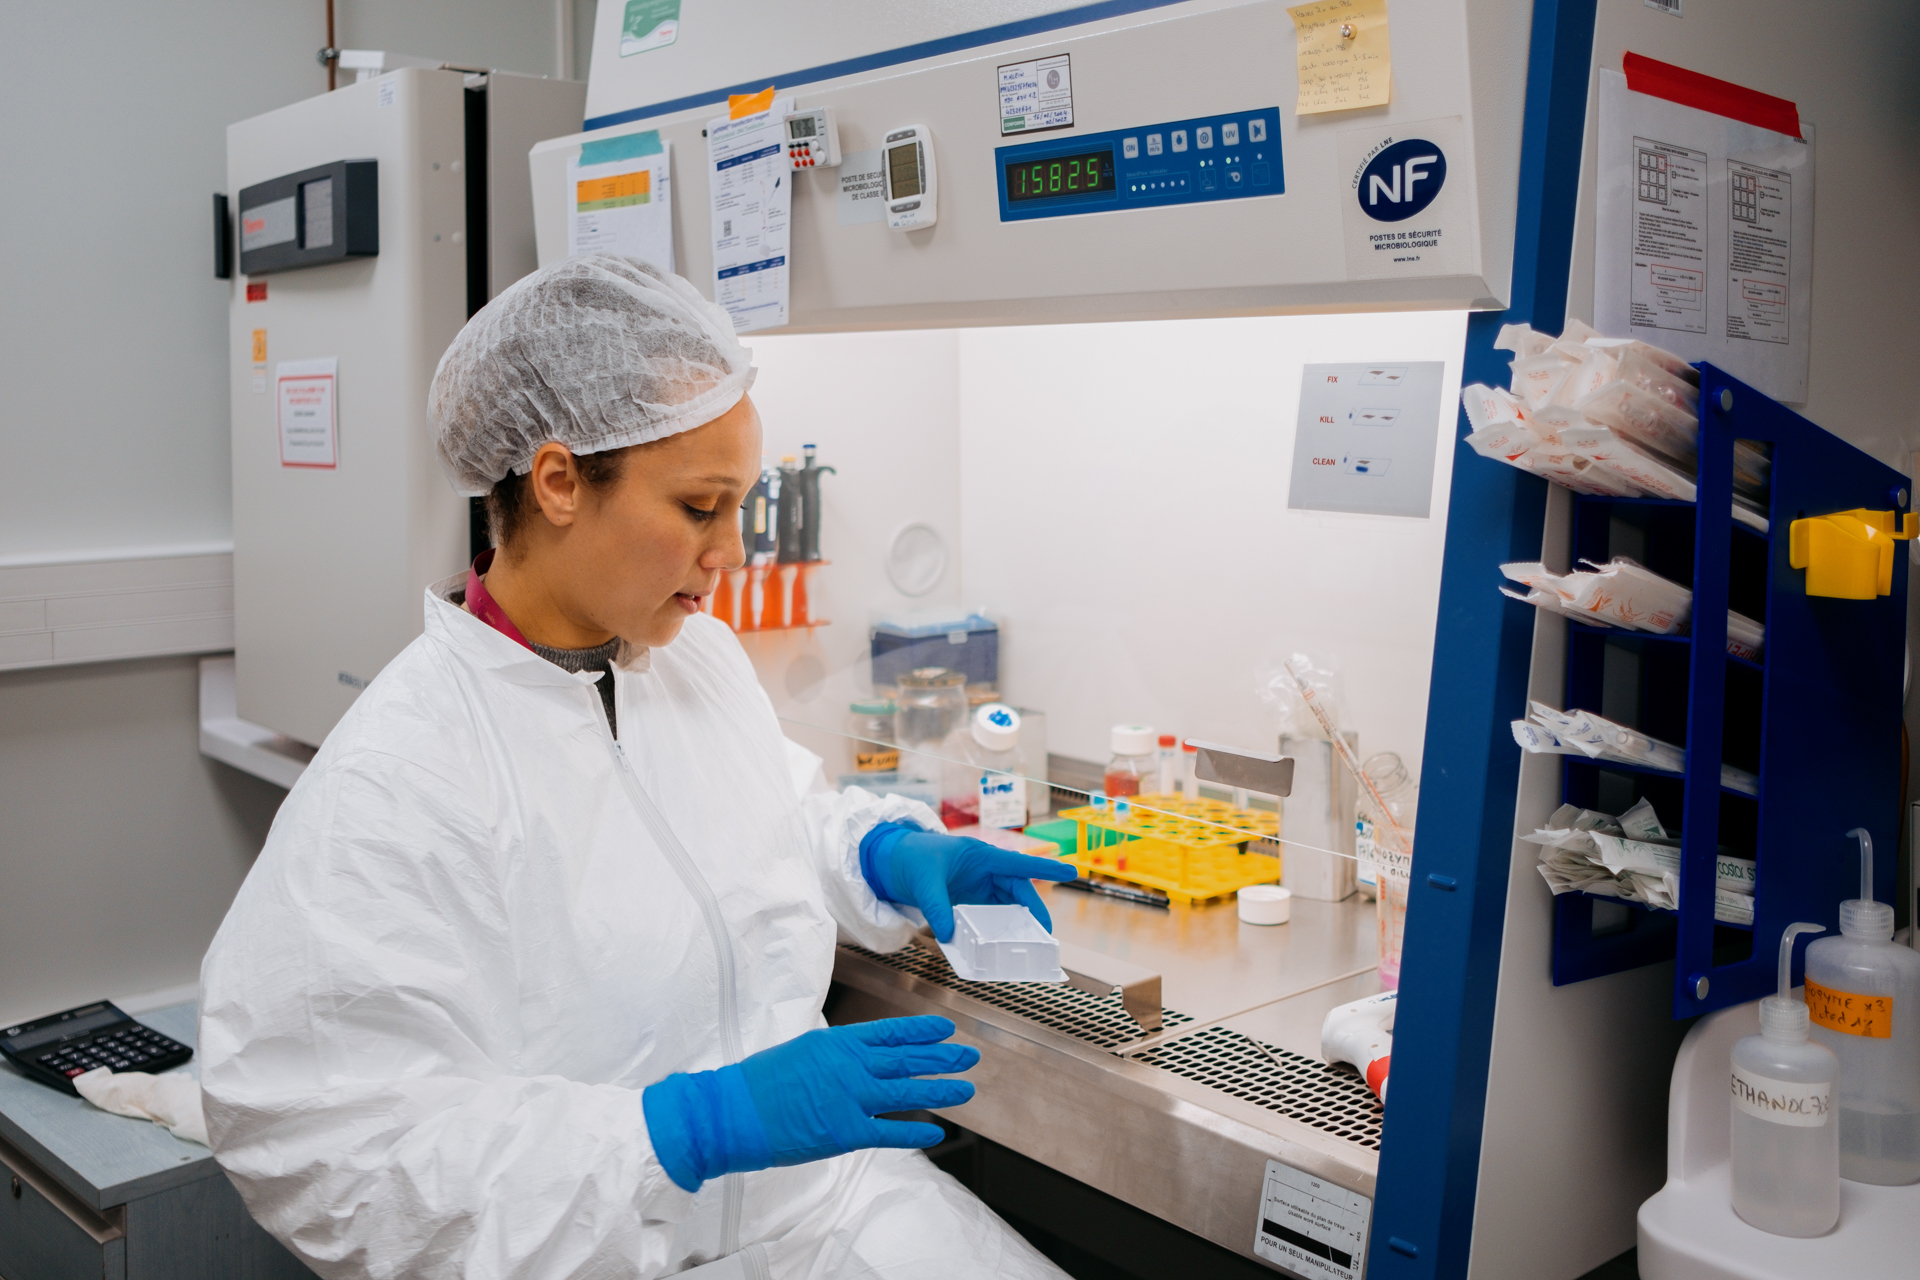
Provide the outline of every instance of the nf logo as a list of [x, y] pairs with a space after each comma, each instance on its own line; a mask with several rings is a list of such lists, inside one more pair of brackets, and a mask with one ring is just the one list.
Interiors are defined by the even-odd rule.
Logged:
[[1423, 139], [1407, 139], [1389, 145], [1370, 161], [1362, 171], [1357, 195], [1362, 209], [1371, 219], [1384, 222], [1396, 222], [1412, 217], [1428, 207], [1441, 191], [1446, 175], [1446, 160], [1439, 147]]

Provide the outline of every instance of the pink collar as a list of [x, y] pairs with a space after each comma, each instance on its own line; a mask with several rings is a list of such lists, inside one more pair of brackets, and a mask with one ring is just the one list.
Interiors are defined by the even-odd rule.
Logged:
[[474, 560], [467, 582], [464, 599], [466, 608], [471, 614], [510, 639], [531, 651], [533, 647], [488, 592], [482, 577], [490, 568], [496, 549], [488, 548]]

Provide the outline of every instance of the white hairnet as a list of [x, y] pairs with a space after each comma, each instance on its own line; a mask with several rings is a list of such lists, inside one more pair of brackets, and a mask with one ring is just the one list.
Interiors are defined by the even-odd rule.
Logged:
[[750, 386], [756, 372], [725, 311], [703, 299], [688, 281], [633, 258], [594, 253], [555, 264], [517, 281], [471, 318], [442, 357], [430, 389], [429, 410], [436, 446], [455, 489], [465, 496], [480, 496], [511, 471], [525, 474], [541, 444], [556, 440], [578, 455], [616, 449], [667, 437], [709, 422], [734, 407]]

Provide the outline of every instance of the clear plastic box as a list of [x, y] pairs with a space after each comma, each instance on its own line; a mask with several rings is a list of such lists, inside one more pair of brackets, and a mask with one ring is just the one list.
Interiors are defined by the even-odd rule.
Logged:
[[1009, 982], [1016, 981], [1065, 982], [1066, 976], [1059, 963], [1059, 944], [1025, 906], [964, 904], [954, 907], [955, 925], [953, 941], [939, 945], [959, 978], [974, 981]]

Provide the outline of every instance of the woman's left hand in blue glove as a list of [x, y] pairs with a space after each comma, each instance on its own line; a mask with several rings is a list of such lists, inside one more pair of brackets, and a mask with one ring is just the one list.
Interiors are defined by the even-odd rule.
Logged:
[[1078, 877], [1074, 865], [1051, 859], [1013, 853], [976, 839], [948, 835], [898, 823], [880, 823], [865, 835], [860, 846], [862, 872], [882, 900], [919, 908], [938, 941], [951, 942], [954, 929], [953, 906], [957, 904], [1016, 904], [1026, 906], [1043, 927], [1051, 931], [1051, 917], [1030, 881], [1037, 879], [1065, 881]]

